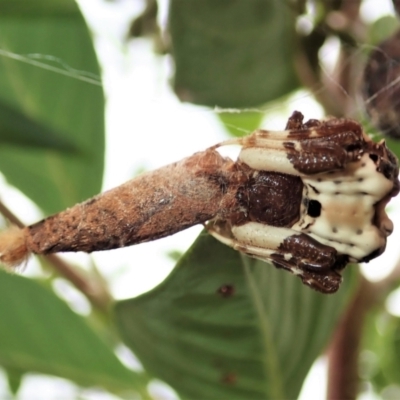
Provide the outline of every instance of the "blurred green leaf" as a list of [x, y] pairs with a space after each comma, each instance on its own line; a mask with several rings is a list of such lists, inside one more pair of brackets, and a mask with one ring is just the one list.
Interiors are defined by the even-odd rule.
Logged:
[[259, 127], [263, 119], [264, 114], [260, 112], [250, 111], [245, 111], [238, 113], [230, 113], [226, 112], [217, 114], [225, 127], [232, 136], [241, 137], [247, 135], [251, 133]]
[[0, 0], [1, 10], [1, 15], [14, 17], [17, 16], [26, 16], [30, 18], [34, 16], [39, 16], [41, 17], [50, 15], [62, 17], [67, 16], [72, 14], [76, 14], [76, 5], [74, 1], [64, 0], [53, 0], [50, 2], [47, 0]]
[[[3, 144], [0, 149], [0, 170], [11, 184], [18, 188], [34, 201], [47, 213], [53, 213], [91, 196], [100, 190], [103, 170], [104, 144], [104, 97], [99, 79], [92, 76], [99, 76], [99, 70], [90, 35], [76, 3], [72, 0], [59, 0], [51, 2], [41, 0], [13, 1], [0, 0], [0, 103], [20, 114], [25, 115], [25, 121], [31, 121], [32, 125], [26, 125], [26, 132], [22, 119], [20, 123], [19, 138], [15, 137], [12, 145]], [[49, 132], [55, 134], [62, 143], [72, 145], [78, 151], [61, 153], [49, 148], [27, 147], [26, 138], [35, 136], [36, 141], [47, 141]], [[0, 129], [7, 129], [5, 122], [0, 120]], [[43, 126], [41, 139], [36, 133]]]
[[191, 0], [170, 0], [169, 27], [175, 64], [174, 89], [181, 100], [210, 106], [229, 107], [247, 107], [260, 105], [290, 92], [298, 87], [298, 81], [294, 71], [295, 39], [295, 14], [288, 4], [270, 0]]
[[115, 309], [118, 326], [125, 341], [140, 359], [147, 370], [164, 380], [177, 390], [186, 399], [259, 399], [296, 398], [312, 363], [325, 347], [352, 291], [354, 280], [347, 275], [339, 292], [334, 295], [322, 295], [303, 285], [295, 276], [261, 262], [248, 263], [239, 253], [221, 244], [207, 234], [202, 234], [177, 265], [172, 274], [161, 285], [150, 292], [134, 299], [118, 302]]
[[386, 311], [379, 308], [369, 314], [364, 330], [362, 349], [362, 361], [360, 375], [365, 380], [372, 383], [376, 393], [380, 394], [388, 388], [395, 385], [400, 386], [400, 318], [390, 315]]
[[16, 395], [21, 385], [23, 376], [24, 374], [25, 373], [20, 370], [15, 368], [7, 368], [6, 372], [7, 374], [7, 379], [10, 392], [14, 395]]
[[0, 310], [0, 363], [7, 369], [23, 371], [30, 371], [54, 375], [73, 380], [79, 384], [86, 386], [101, 386], [113, 391], [138, 388], [144, 386], [144, 381], [141, 376], [125, 368], [118, 359], [110, 348], [102, 342], [97, 334], [90, 329], [83, 319], [71, 311], [69, 307], [51, 292], [34, 281], [0, 271], [0, 291], [1, 295]]
[[400, 28], [400, 24], [397, 18], [393, 16], [386, 15], [378, 19], [372, 24], [368, 28], [368, 43], [372, 45], [377, 45], [387, 38], [393, 34]]
[[49, 130], [47, 126], [39, 123], [32, 119], [27, 115], [15, 110], [6, 104], [0, 102], [0, 143], [7, 144], [13, 144], [21, 146], [44, 148], [67, 152], [77, 152], [77, 149], [73, 142], [69, 141], [67, 136], [61, 134], [61, 133]]
[[[400, 141], [398, 140], [386, 137], [384, 137], [385, 140], [387, 145], [394, 154], [400, 159]], [[382, 138], [381, 134], [379, 137]]]

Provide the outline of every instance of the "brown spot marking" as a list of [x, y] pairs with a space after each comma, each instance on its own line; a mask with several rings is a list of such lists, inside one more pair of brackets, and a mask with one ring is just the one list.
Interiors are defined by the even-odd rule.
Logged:
[[357, 235], [361, 235], [363, 232], [361, 229], [357, 229], [356, 232]]
[[333, 227], [332, 230], [333, 233], [337, 233], [338, 231], [339, 230], [335, 227]]
[[237, 378], [238, 380], [237, 374], [232, 372], [230, 372], [222, 375], [221, 380], [222, 383], [225, 384], [229, 385], [233, 385], [237, 383]]
[[294, 150], [295, 150], [295, 146], [294, 142], [284, 142], [283, 145], [285, 149]]
[[235, 293], [235, 287], [231, 284], [225, 284], [218, 288], [217, 292], [221, 297], [226, 298], [233, 296]]

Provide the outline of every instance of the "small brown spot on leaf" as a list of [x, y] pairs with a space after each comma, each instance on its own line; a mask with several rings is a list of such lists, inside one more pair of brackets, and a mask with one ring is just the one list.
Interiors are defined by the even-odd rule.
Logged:
[[237, 376], [235, 373], [229, 372], [231, 373], [227, 373], [223, 375], [222, 374], [221, 381], [224, 384], [230, 385], [234, 385], [237, 381]]
[[233, 285], [229, 284], [224, 284], [226, 285], [222, 285], [217, 291], [218, 294], [222, 296], [221, 297], [227, 298], [233, 296], [235, 292], [235, 288]]

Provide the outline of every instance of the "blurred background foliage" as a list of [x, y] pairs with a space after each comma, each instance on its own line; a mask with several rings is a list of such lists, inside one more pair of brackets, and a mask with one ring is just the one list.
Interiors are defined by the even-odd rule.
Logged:
[[[43, 276], [33, 279], [0, 273], [0, 364], [7, 373], [10, 393], [17, 395], [28, 373], [41, 373], [65, 378], [83, 387], [98, 387], [119, 398], [153, 398], [149, 389], [156, 378], [166, 381], [181, 399], [296, 399], [312, 364], [323, 353], [329, 362], [328, 398], [356, 398], [361, 394], [389, 399], [400, 398], [400, 320], [387, 305], [396, 302], [400, 273], [399, 265], [383, 280], [373, 283], [361, 278], [356, 266], [347, 269], [344, 284], [338, 293], [327, 297], [304, 287], [296, 277], [248, 259], [203, 234], [179, 260], [172, 274], [157, 288], [137, 298], [115, 302], [109, 292], [108, 282], [94, 267], [88, 271], [53, 256], [41, 260]], [[392, 148], [400, 156], [400, 148], [396, 140], [399, 115], [397, 32], [399, 24], [394, 12], [370, 24], [361, 16], [362, 0], [169, 0], [167, 27], [159, 25], [157, 0], [131, 0], [143, 3], [143, 12], [135, 17], [126, 33], [126, 41], [145, 37], [153, 42], [159, 58], [169, 58], [175, 67], [170, 84], [179, 100], [214, 109], [228, 134], [237, 136], [256, 129], [272, 105], [286, 102], [295, 91], [307, 89], [329, 115], [350, 117], [362, 120], [391, 137]], [[101, 191], [105, 143], [104, 113], [105, 100], [92, 36], [75, 1], [0, 0], [0, 170], [6, 180], [35, 202], [45, 215], [64, 209]], [[73, 284], [91, 303], [90, 313], [85, 317], [78, 315], [53, 292], [61, 276]], [[134, 351], [144, 368], [128, 368], [117, 355], [124, 343]], [[320, 49], [333, 42], [337, 53], [329, 71]], [[8, 221], [18, 224], [18, 218], [0, 202], [1, 211]], [[366, 105], [367, 115], [359, 104]], [[393, 11], [399, 3], [393, 0]]]

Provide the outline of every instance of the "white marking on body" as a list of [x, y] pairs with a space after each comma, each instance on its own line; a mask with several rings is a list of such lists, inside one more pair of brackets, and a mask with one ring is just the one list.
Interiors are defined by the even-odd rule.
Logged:
[[304, 271], [296, 267], [292, 267], [291, 269], [290, 267], [291, 272], [294, 274], [299, 276], [303, 276], [304, 272]]
[[243, 225], [233, 227], [232, 230], [233, 235], [237, 238], [239, 242], [253, 246], [275, 250], [278, 248], [285, 239], [297, 233], [288, 228], [280, 228], [254, 222], [249, 222]]
[[[349, 164], [343, 171], [338, 171], [333, 174], [320, 174], [302, 179], [305, 185], [303, 196], [309, 199], [318, 201], [321, 205], [321, 215], [315, 218], [309, 216], [306, 209], [302, 208], [302, 218], [291, 228], [305, 232], [305, 228], [308, 224], [307, 233], [321, 243], [335, 248], [339, 253], [346, 254], [358, 261], [385, 244], [385, 236], [391, 232], [391, 223], [386, 223], [389, 218], [384, 218], [384, 223], [387, 228], [383, 233], [379, 228], [372, 224], [375, 212], [374, 205], [386, 195], [391, 189], [393, 184], [380, 173], [376, 173], [376, 166], [368, 154], [364, 154], [360, 161]], [[306, 189], [308, 185], [313, 187], [320, 193], [316, 193], [312, 188]]]
[[283, 150], [269, 149], [257, 147], [255, 148], [245, 148], [240, 152], [239, 159], [243, 162], [249, 166], [254, 169], [268, 171], [275, 171], [288, 174], [295, 175], [299, 175], [299, 172], [294, 168], [292, 164], [287, 157], [287, 153]]

